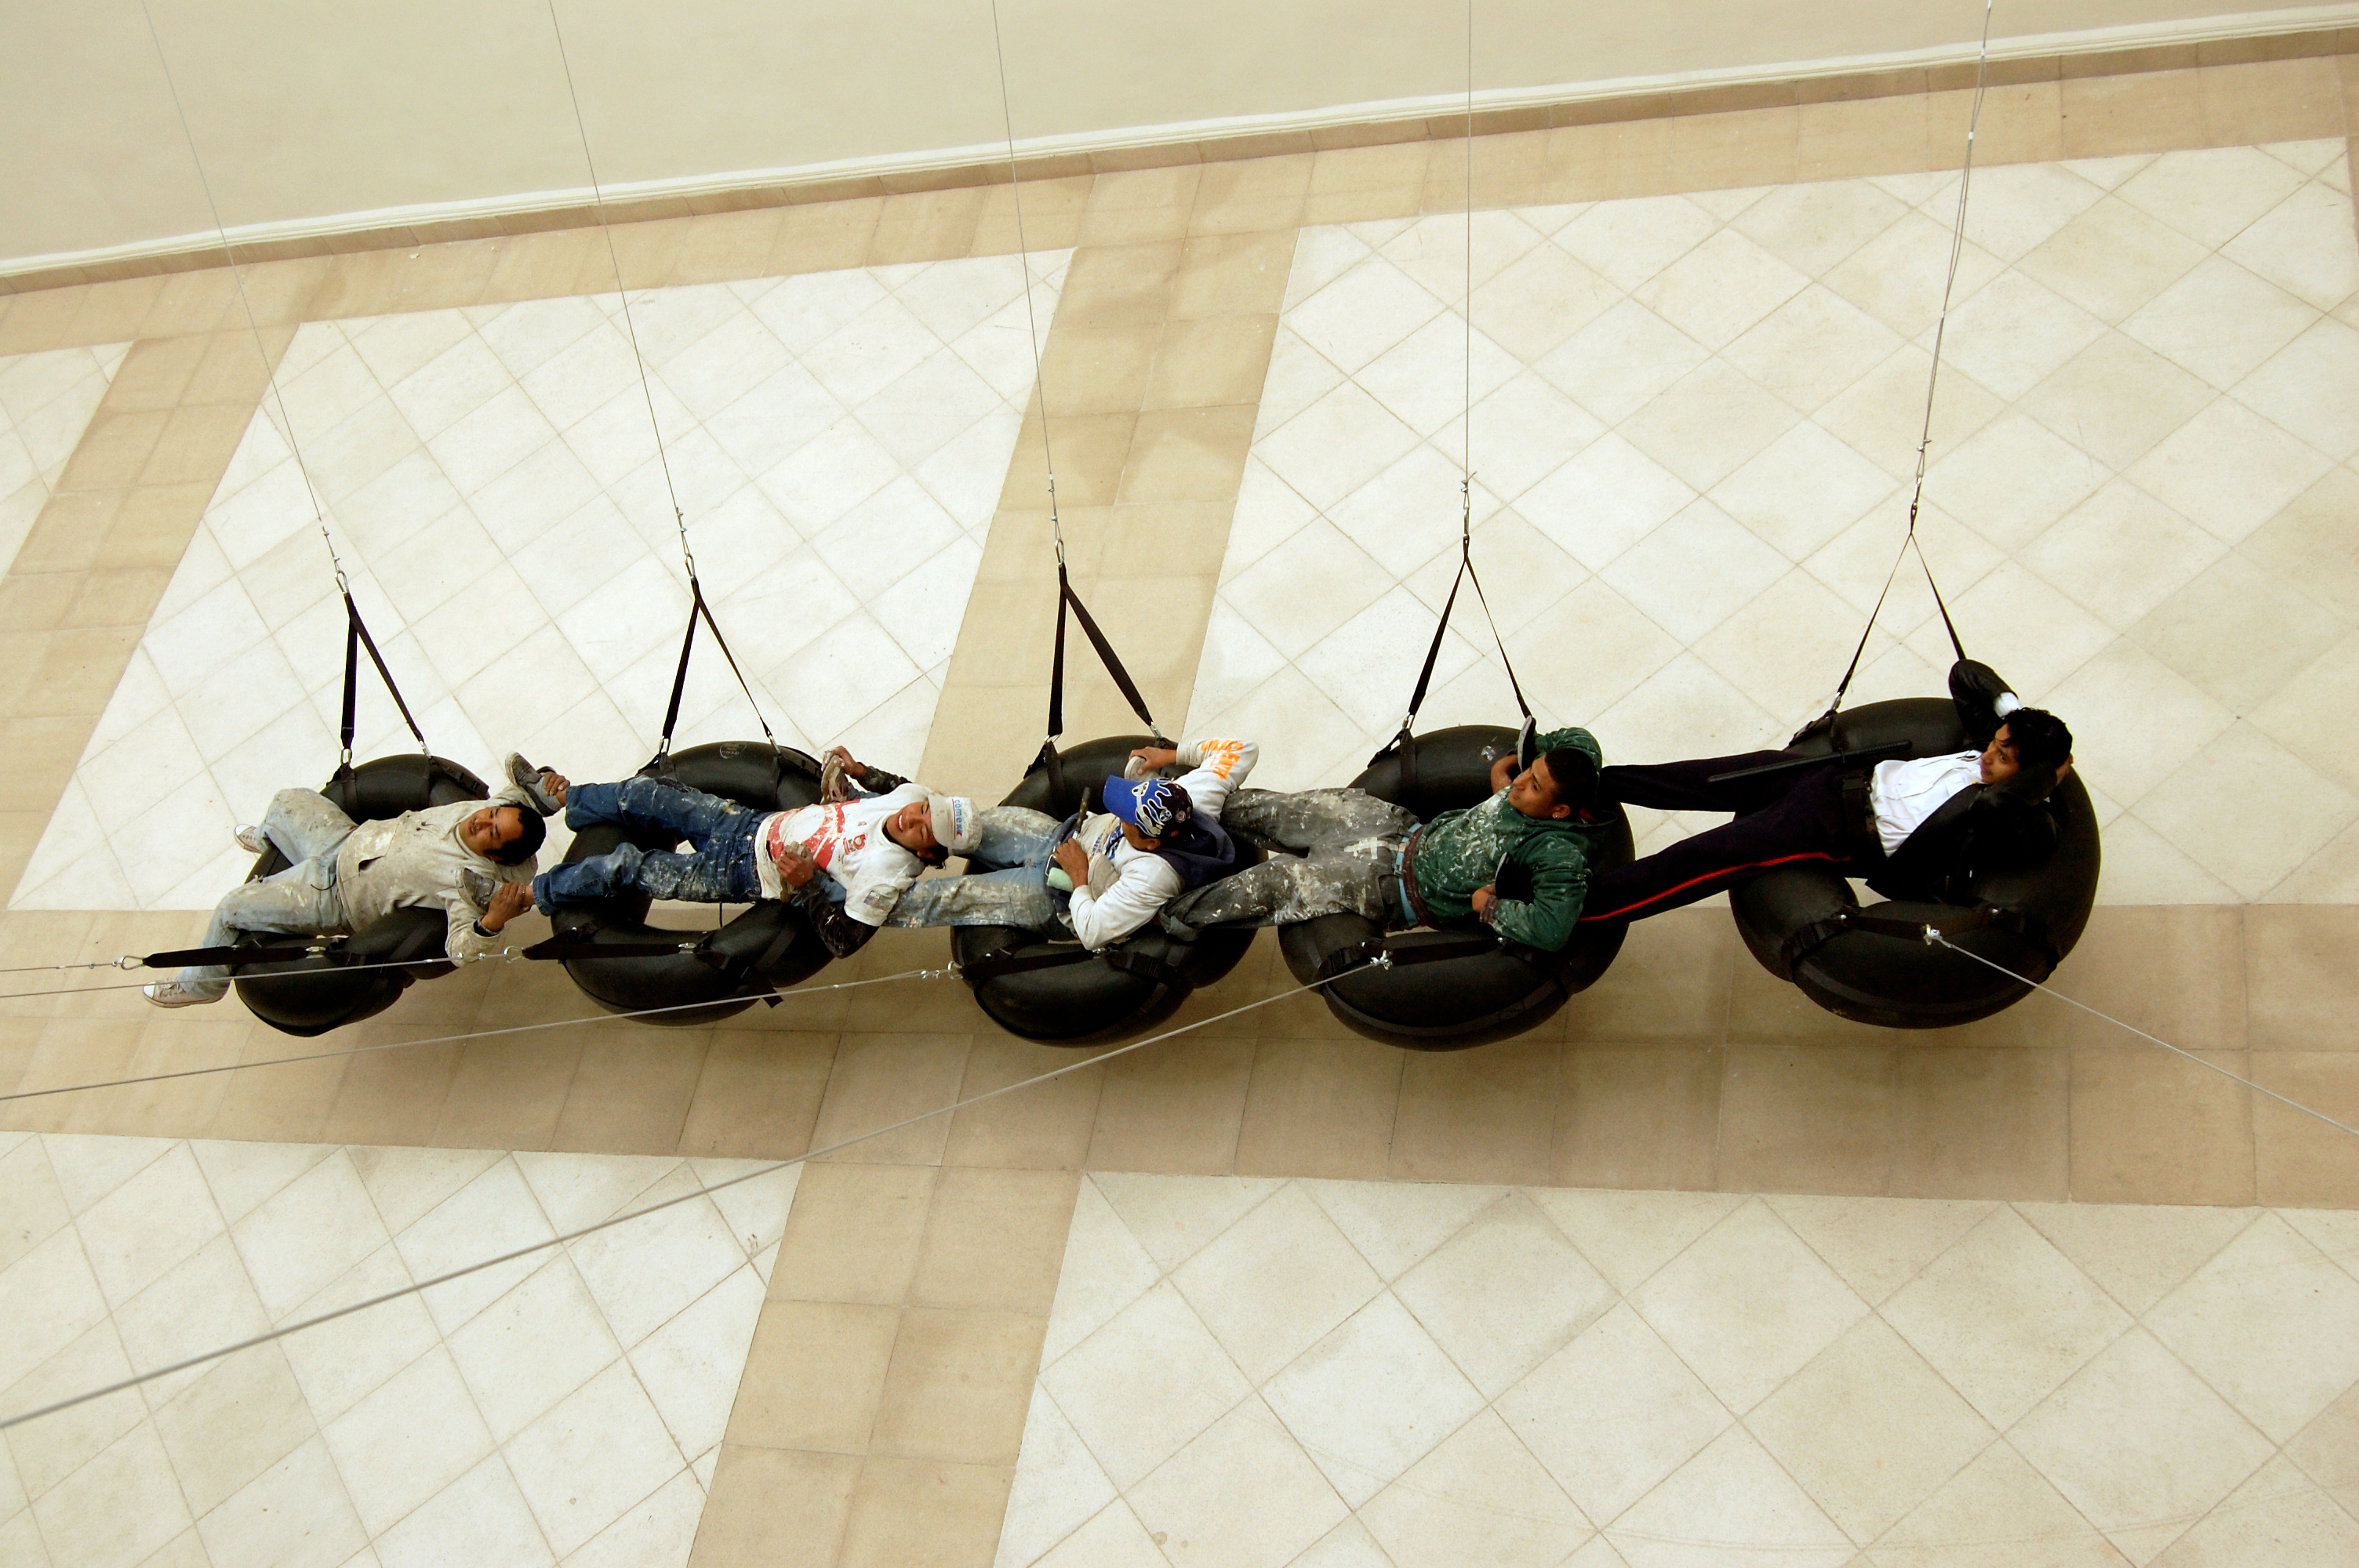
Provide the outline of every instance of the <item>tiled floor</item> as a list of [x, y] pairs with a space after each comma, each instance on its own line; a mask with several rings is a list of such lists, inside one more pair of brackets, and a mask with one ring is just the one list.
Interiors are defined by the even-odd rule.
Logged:
[[[8, 1432], [0, 1488], [0, 1560], [14, 1565], [357, 1563], [423, 1568], [457, 1563], [644, 1568], [686, 1561], [800, 1167], [790, 1167], [483, 1274]], [[738, 1162], [17, 1134], [0, 1156], [0, 1318], [12, 1327], [0, 1363], [0, 1405], [19, 1411], [678, 1195], [759, 1167]]]
[[[1869, 1566], [2353, 1559], [2354, 1242], [2344, 1216], [2236, 1207], [2359, 1203], [2348, 1141], [2046, 998], [1937, 1036], [1868, 1031], [1820, 1013], [1756, 967], [1710, 910], [1636, 930], [1614, 970], [1543, 1028], [1483, 1051], [1404, 1054], [1348, 1035], [1293, 989], [1273, 942], [1181, 1016], [1274, 1005], [814, 1164], [782, 1228], [731, 1212], [679, 1243], [552, 1261], [465, 1324], [395, 1307], [408, 1364], [323, 1385], [305, 1340], [8, 1435], [0, 1551], [73, 1518], [60, 1561], [281, 1561], [277, 1542], [222, 1532], [272, 1486], [328, 1500], [293, 1561], [1391, 1563], [1824, 1562]], [[2349, 954], [2359, 828], [2332, 829], [2347, 623], [2359, 611], [2344, 357], [2311, 351], [2359, 320], [2343, 167], [2359, 68], [2331, 59], [2027, 83], [1993, 94], [1928, 547], [1967, 610], [2064, 628], [2047, 663], [1992, 654], [2087, 735], [2111, 819], [2102, 910], [2060, 984], [2104, 1010], [2347, 1119], [2359, 1118]], [[238, 870], [212, 855], [247, 777], [317, 778], [333, 633], [309, 508], [272, 474], [262, 358], [283, 352], [298, 432], [432, 735], [484, 766], [506, 744], [586, 771], [635, 764], [649, 741], [681, 609], [644, 412], [616, 383], [604, 235], [571, 231], [265, 264], [245, 272], [262, 357], [224, 274], [190, 273], [0, 300], [12, 352], [135, 340], [0, 595], [0, 853], [24, 865], [82, 763], [78, 892], [56, 849], [2, 914], [6, 966], [164, 946]], [[1920, 406], [1925, 330], [1965, 93], [1912, 95], [1481, 137], [1473, 429], [1485, 583], [1551, 713], [1593, 721], [1616, 756], [1774, 738], [1821, 699], [1882, 572]], [[1157, 711], [1194, 724], [1266, 696], [1266, 783], [1347, 777], [1397, 715], [1454, 535], [1466, 149], [1443, 141], [1026, 180], [1027, 232], [1075, 248], [1042, 353], [1076, 576]], [[39, 1158], [60, 1199], [0, 1227], [0, 1274], [81, 1254], [61, 1320], [9, 1301], [18, 1357], [97, 1339], [137, 1358], [143, 1271], [223, 1264], [191, 1334], [277, 1316], [288, 1270], [342, 1266], [339, 1217], [411, 1271], [712, 1157], [791, 1156], [1074, 1060], [991, 1028], [954, 980], [809, 995], [702, 1030], [568, 1026], [265, 1067], [287, 1048], [233, 1007], [157, 1014], [128, 990], [0, 1001], [0, 1092], [236, 1062], [256, 1065], [119, 1091], [13, 1102], [0, 1168]], [[876, 628], [812, 688], [764, 671], [776, 714], [916, 749], [930, 775], [1003, 789], [1038, 741], [1050, 580], [1038, 425], [1023, 427], [1012, 194], [1002, 185], [619, 225], [614, 234], [724, 624], [743, 647], [810, 630], [726, 596], [809, 547], [832, 483], [914, 478], [981, 554], [946, 662], [886, 608], [904, 563], [832, 562], [841, 625]], [[929, 288], [1003, 276], [995, 403], [1003, 428], [979, 511], [927, 463], [940, 381], [914, 407], [863, 399], [913, 343], [957, 384]], [[489, 967], [420, 987], [357, 1032], [372, 1048], [580, 1017], [586, 1005], [554, 965]], [[684, 1418], [634, 1291], [767, 1294]], [[1869, 678], [1925, 690], [1943, 657], [1907, 588]], [[1478, 622], [1428, 721], [1498, 715]], [[147, 1168], [60, 1220], [103, 1142], [60, 1134], [140, 1133]], [[920, 320], [833, 341], [824, 309], [866, 281]], [[821, 412], [886, 449], [873, 476], [818, 436], [790, 457], [758, 444]], [[940, 967], [940, 934], [893, 933], [823, 979]], [[420, 1413], [465, 1436], [449, 1474], [403, 1468]], [[1084, 672], [1071, 733], [1128, 726], [1116, 697]], [[206, 592], [242, 595], [252, 617], [224, 641], [188, 618]], [[744, 733], [718, 668], [700, 668], [701, 720]], [[149, 1188], [178, 1183], [197, 1222], [159, 1238]], [[550, 1357], [483, 1348], [529, 1312]], [[0, 1368], [1, 1411], [49, 1391], [37, 1369]], [[1325, 507], [1367, 564], [1294, 531]], [[188, 676], [242, 638], [257, 677]], [[522, 717], [495, 654], [542, 682]], [[183, 732], [143, 752], [122, 737], [159, 715]], [[617, 1435], [587, 1461], [564, 1412]]]
[[[1457, 562], [1462, 458], [1473, 465], [1473, 556], [1527, 695], [1545, 720], [1593, 727], [1612, 760], [1654, 760], [1771, 746], [1824, 706], [1903, 535], [1957, 180], [1926, 173], [1476, 213], [1472, 220], [1473, 339], [1465, 332], [1469, 221], [1453, 213], [1303, 231], [1195, 687], [1190, 730], [1283, 735], [1255, 782], [1285, 788], [1343, 782], [1396, 728]], [[1977, 175], [1943, 362], [1922, 537], [1969, 648], [2067, 719], [2106, 827], [2105, 901], [2127, 903], [2354, 900], [2344, 837], [2359, 818], [2359, 750], [2342, 719], [2359, 654], [2359, 276], [2345, 144], [2339, 140], [1984, 168]], [[1951, 652], [1912, 560], [1893, 594], [1850, 700], [1939, 692]], [[1472, 592], [1461, 597], [1422, 726], [1512, 718], [1511, 697]], [[1647, 842], [1687, 830], [1645, 813]]]
[[97, 408], [130, 344], [119, 343], [92, 348], [0, 356], [0, 560], [13, 560]]
[[2343, 1214], [1775, 1197], [1099, 1173], [1082, 1183], [997, 1560], [1001, 1568], [1277, 1568], [1803, 1564], [2339, 1563], [2359, 1557], [2353, 1456], [2359, 1411], [2359, 1232]]
[[[1006, 256], [653, 290], [634, 296], [632, 314], [665, 440], [658, 457], [617, 296], [582, 297], [306, 324], [277, 371], [286, 410], [259, 410], [94, 734], [13, 901], [20, 908], [207, 909], [245, 863], [225, 835], [289, 781], [324, 777], [334, 762], [344, 617], [304, 484], [308, 467], [367, 619], [431, 745], [487, 776], [511, 746], [582, 779], [626, 776], [652, 752], [690, 603], [664, 473], [677, 491], [713, 611], [782, 741], [812, 751], [838, 741], [900, 772], [916, 768], [1034, 379], [1022, 262]], [[679, 743], [758, 733], [720, 651], [703, 639], [680, 716]], [[357, 756], [413, 747], [388, 699], [365, 675]], [[1035, 308], [1047, 328], [1067, 252], [1034, 255]]]

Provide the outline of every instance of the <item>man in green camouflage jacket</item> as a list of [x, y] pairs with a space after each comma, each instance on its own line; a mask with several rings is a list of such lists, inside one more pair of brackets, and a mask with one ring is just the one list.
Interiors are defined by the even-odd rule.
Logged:
[[[1272, 852], [1269, 859], [1167, 905], [1162, 924], [1183, 938], [1211, 925], [1291, 924], [1328, 914], [1354, 913], [1389, 928], [1486, 926], [1516, 942], [1551, 953], [1562, 948], [1582, 912], [1593, 846], [1605, 825], [1593, 815], [1602, 752], [1588, 730], [1569, 727], [1538, 737], [1536, 761], [1519, 771], [1513, 754], [1493, 764], [1493, 795], [1473, 808], [1443, 813], [1422, 826], [1410, 812], [1353, 788], [1288, 793], [1245, 789], [1230, 796], [1222, 818], [1231, 836]], [[1506, 897], [1496, 884], [1510, 862], [1523, 872]]]

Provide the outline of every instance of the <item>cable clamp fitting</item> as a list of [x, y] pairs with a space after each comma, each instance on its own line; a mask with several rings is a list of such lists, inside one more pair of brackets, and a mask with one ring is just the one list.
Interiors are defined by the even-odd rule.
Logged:
[[1380, 949], [1369, 961], [1371, 967], [1386, 969], [1392, 968], [1394, 961], [1389, 949]]

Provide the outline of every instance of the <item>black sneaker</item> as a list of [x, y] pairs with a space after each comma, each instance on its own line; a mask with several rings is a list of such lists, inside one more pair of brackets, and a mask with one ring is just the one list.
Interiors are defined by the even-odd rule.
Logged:
[[519, 752], [509, 752], [505, 760], [504, 767], [512, 783], [527, 791], [539, 815], [546, 816], [554, 816], [560, 808], [559, 803], [544, 790], [541, 783], [544, 771], [530, 763]]

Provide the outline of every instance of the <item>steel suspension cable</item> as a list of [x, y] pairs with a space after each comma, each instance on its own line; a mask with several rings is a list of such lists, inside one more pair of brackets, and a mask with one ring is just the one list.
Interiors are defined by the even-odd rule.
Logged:
[[1943, 288], [1931, 351], [1925, 407], [1915, 465], [1906, 534], [1877, 597], [1851, 661], [1837, 687], [1825, 715], [1832, 717], [1848, 690], [1901, 565], [1913, 548], [1956, 647], [1959, 641], [1917, 534], [1929, 463], [1930, 435], [1947, 324], [1965, 243], [1965, 225], [1979, 124], [1986, 93], [1990, 33], [1995, 0], [1987, 0], [1978, 49], [1977, 70]]
[[2359, 1129], [2232, 1072], [2201, 1056], [2009, 968], [1951, 941], [1935, 927], [1926, 925], [1923, 939], [1929, 945], [1942, 946], [2038, 990], [2225, 1078], [2358, 1139]]
[[1056, 557], [1061, 571], [1065, 564], [1065, 549], [1062, 538], [1045, 382], [1041, 373], [1042, 356], [1028, 251], [1023, 217], [1020, 185], [1000, 17], [996, 0], [990, 0], [995, 60], [1006, 143], [1012, 205], [1019, 242], [1019, 254], [1031, 354], [1035, 371], [1034, 395], [1040, 410], [1044, 462]]
[[1088, 1068], [1180, 1035], [1321, 988], [1355, 968], [1181, 1026], [851, 1137], [787, 1160], [777, 1161], [671, 1198], [315, 1315], [51, 1403], [0, 1419], [2, 1431], [209, 1363], [369, 1309], [406, 1298], [671, 1208], [932, 1119]]

